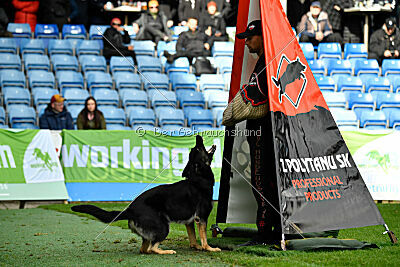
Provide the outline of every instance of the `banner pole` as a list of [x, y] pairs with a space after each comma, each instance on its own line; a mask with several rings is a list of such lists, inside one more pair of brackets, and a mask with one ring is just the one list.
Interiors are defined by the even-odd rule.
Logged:
[[382, 233], [384, 234], [388, 234], [389, 237], [392, 243], [395, 244], [398, 242], [397, 238], [393, 232], [389, 230], [388, 226], [386, 224], [382, 225], [384, 226], [386, 231]]

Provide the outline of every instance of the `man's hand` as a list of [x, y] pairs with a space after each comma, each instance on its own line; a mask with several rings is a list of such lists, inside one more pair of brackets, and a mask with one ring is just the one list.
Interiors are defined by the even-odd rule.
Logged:
[[136, 35], [138, 33], [139, 29], [139, 25], [136, 23], [134, 23], [132, 24], [133, 28], [133, 31]]
[[395, 57], [399, 57], [399, 55], [400, 55], [398, 50], [395, 50], [394, 53]]
[[134, 48], [133, 45], [129, 45], [128, 48], [128, 50], [133, 51]]
[[206, 50], [210, 50], [210, 44], [208, 43], [204, 43], [204, 47]]
[[390, 51], [389, 50], [385, 50], [384, 53], [384, 57], [391, 57], [392, 55]]
[[341, 9], [338, 5], [334, 5], [333, 8], [337, 11], [341, 11]]
[[115, 28], [117, 29], [117, 30], [121, 32], [125, 31], [124, 30], [124, 28], [120, 26]]
[[181, 26], [185, 26], [187, 23], [187, 21], [182, 21], [177, 25]]
[[210, 25], [205, 31], [205, 34], [209, 36], [211, 36], [212, 32], [211, 27]]
[[218, 37], [222, 36], [222, 33], [218, 31], [218, 32], [215, 33], [215, 36]]
[[316, 40], [321, 41], [324, 37], [322, 32], [316, 32], [316, 36], [315, 34]]
[[164, 34], [163, 39], [165, 42], [169, 41], [169, 38], [166, 34], [165, 36]]
[[167, 23], [167, 27], [170, 28], [173, 26], [173, 20], [168, 20]]

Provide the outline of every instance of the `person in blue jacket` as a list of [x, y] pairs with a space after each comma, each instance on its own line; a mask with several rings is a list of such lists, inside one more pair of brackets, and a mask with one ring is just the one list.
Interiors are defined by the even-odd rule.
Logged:
[[40, 129], [60, 130], [67, 129], [74, 129], [72, 116], [67, 110], [64, 104], [64, 98], [60, 95], [57, 94], [52, 96], [51, 100], [44, 112], [44, 114], [40, 117], [39, 122]]

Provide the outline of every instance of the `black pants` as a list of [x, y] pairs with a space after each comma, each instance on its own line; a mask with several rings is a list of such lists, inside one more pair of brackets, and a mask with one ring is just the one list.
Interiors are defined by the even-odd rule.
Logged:
[[151, 40], [157, 44], [161, 39], [162, 41], [165, 35], [163, 32], [156, 28], [148, 25], [143, 25], [140, 29], [135, 39], [138, 40]]
[[185, 50], [180, 50], [176, 51], [176, 54], [172, 55], [174, 61], [175, 59], [182, 57], [187, 57], [189, 61], [190, 64], [192, 64], [193, 58], [200, 57], [204, 57], [211, 56], [211, 51], [204, 49], [202, 50], [193, 51]]
[[128, 56], [132, 57], [135, 65], [137, 65], [136, 55], [134, 51], [133, 50], [125, 49], [119, 49], [119, 52], [116, 50], [112, 48], [112, 49], [105, 48], [104, 50], [103, 48], [103, 56], [108, 60], [113, 56], [121, 56], [120, 52], [124, 55], [122, 56], [128, 57]]
[[338, 33], [333, 33], [331, 34], [326, 36], [320, 41], [316, 40], [315, 37], [312, 37], [305, 34], [302, 34], [300, 38], [300, 42], [311, 42], [314, 46], [318, 46], [319, 43], [328, 42], [336, 42], [341, 44], [343, 40], [340, 34]]
[[[247, 124], [246, 128], [254, 131], [249, 131], [247, 138], [250, 147], [251, 167], [251, 183], [257, 190], [257, 191], [253, 189], [253, 193], [258, 205], [256, 222], [258, 230], [258, 237], [262, 239], [270, 239], [279, 240], [282, 232], [281, 223], [279, 204], [278, 191], [275, 167], [275, 163], [273, 139], [271, 121], [271, 117], [268, 113], [266, 117], [254, 120], [247, 120]], [[268, 201], [268, 202], [257, 192], [258, 190]]]

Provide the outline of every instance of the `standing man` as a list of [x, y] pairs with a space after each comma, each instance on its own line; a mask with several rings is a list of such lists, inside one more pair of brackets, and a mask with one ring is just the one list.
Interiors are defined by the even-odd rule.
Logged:
[[74, 129], [72, 116], [67, 110], [64, 104], [64, 98], [60, 95], [57, 94], [52, 96], [51, 100], [44, 112], [44, 114], [40, 117], [39, 122], [40, 129], [60, 130], [67, 129]]
[[281, 226], [281, 221], [279, 213], [279, 205], [277, 181], [275, 167], [275, 161], [271, 119], [268, 96], [268, 90], [264, 49], [261, 19], [250, 22], [245, 32], [237, 34], [237, 39], [246, 39], [245, 44], [248, 48], [250, 53], [258, 54], [259, 58], [250, 77], [248, 85], [244, 85], [248, 100], [255, 105], [264, 105], [267, 111], [264, 117], [257, 119], [247, 119], [246, 127], [249, 133], [262, 133], [259, 135], [249, 135], [247, 138], [250, 148], [251, 168], [251, 183], [253, 186], [253, 193], [258, 205], [256, 221], [258, 233], [255, 238], [239, 246], [248, 246], [264, 244], [279, 243], [282, 231]]
[[385, 22], [381, 29], [379, 29], [372, 34], [370, 39], [369, 48], [369, 58], [373, 59], [377, 59], [381, 66], [383, 59], [396, 59], [400, 58], [400, 34], [399, 30], [396, 26], [395, 18], [388, 18]]

